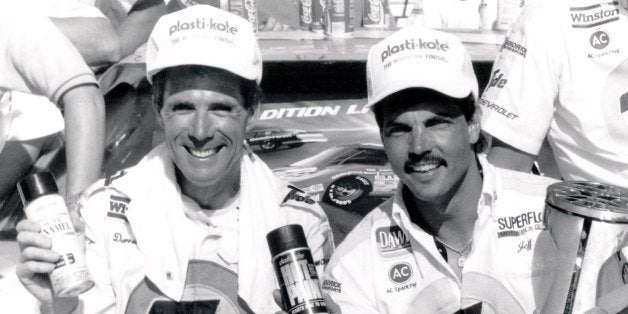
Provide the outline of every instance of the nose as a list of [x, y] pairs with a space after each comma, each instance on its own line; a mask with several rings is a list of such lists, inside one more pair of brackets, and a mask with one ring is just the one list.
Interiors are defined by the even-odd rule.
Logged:
[[211, 117], [205, 112], [200, 112], [196, 111], [188, 134], [189, 138], [196, 147], [202, 147], [209, 141], [213, 138], [213, 132], [214, 134], [213, 126], [214, 124]]
[[417, 155], [421, 155], [423, 153], [432, 150], [432, 142], [431, 137], [428, 131], [424, 127], [418, 126], [413, 128], [412, 133], [411, 131], [410, 146], [411, 152]]

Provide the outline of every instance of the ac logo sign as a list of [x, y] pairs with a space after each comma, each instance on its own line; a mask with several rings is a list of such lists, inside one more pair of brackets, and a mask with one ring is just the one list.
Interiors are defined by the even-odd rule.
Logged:
[[594, 48], [600, 50], [598, 49], [603, 49], [607, 47], [609, 45], [610, 39], [607, 33], [603, 31], [596, 31], [591, 35], [590, 40], [590, 45]]
[[389, 276], [390, 280], [397, 284], [402, 284], [408, 281], [412, 278], [412, 268], [409, 263], [402, 262], [393, 265], [389, 271]]

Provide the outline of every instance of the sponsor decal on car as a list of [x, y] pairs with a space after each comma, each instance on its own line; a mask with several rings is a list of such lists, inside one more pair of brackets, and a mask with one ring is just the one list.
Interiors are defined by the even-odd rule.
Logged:
[[303, 191], [307, 193], [312, 195], [318, 192], [324, 191], [324, 187], [322, 183], [318, 183], [320, 184], [316, 184], [303, 188]]
[[[367, 114], [370, 110], [364, 105], [352, 104], [348, 106], [342, 106], [338, 105], [334, 106], [319, 106], [297, 107], [293, 107], [274, 109], [268, 109], [263, 111], [260, 116], [259, 120], [283, 119], [286, 118], [309, 118], [325, 116], [335, 116], [339, 114], [355, 115], [356, 114]], [[341, 113], [342, 108], [346, 108], [347, 109]]]
[[388, 226], [377, 228], [375, 231], [375, 235], [378, 251], [382, 257], [392, 257], [404, 254], [410, 253], [411, 249], [410, 239], [404, 231], [399, 226], [396, 225], [392, 226]]
[[531, 211], [515, 216], [507, 216], [498, 218], [498, 238], [507, 237], [515, 237], [524, 235], [528, 232], [536, 230], [546, 230], [543, 221], [542, 212]]
[[527, 48], [524, 46], [520, 44], [510, 40], [509, 38], [506, 38], [504, 43], [502, 46], [501, 50], [507, 50], [521, 56], [525, 58], [527, 54]]
[[620, 12], [617, 1], [614, 1], [610, 2], [593, 5], [582, 7], [570, 7], [570, 15], [572, 22], [572, 28], [591, 28], [619, 20]]

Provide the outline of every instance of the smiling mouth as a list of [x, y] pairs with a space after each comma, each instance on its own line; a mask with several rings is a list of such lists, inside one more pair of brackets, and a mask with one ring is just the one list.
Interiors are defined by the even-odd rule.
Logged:
[[426, 173], [434, 170], [441, 166], [441, 163], [437, 162], [432, 162], [428, 163], [422, 163], [415, 165], [410, 165], [409, 168], [414, 172], [422, 173]]
[[185, 147], [188, 152], [192, 155], [197, 158], [208, 158], [218, 153], [223, 147], [224, 146], [220, 146], [212, 149], [198, 149], [187, 147]]

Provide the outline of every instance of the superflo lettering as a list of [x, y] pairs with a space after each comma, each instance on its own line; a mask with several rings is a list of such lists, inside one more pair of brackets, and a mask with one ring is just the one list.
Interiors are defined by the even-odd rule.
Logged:
[[222, 22], [216, 21], [211, 17], [208, 22], [205, 18], [197, 18], [196, 20], [187, 22], [177, 21], [176, 25], [171, 25], [169, 29], [169, 35], [172, 35], [177, 32], [187, 30], [195, 30], [193, 29], [219, 31], [235, 35], [238, 33], [238, 28], [234, 26], [229, 25], [229, 22], [227, 21]]
[[499, 230], [512, 229], [519, 229], [527, 226], [534, 223], [543, 223], [542, 212], [535, 212], [531, 211], [517, 216], [502, 217], [498, 219]]
[[586, 7], [574, 7], [570, 8], [570, 13], [573, 24], [572, 27], [577, 28], [589, 28], [594, 27], [614, 21], [618, 20], [620, 13], [619, 9], [615, 7], [618, 4], [617, 2], [610, 3], [615, 6], [608, 6], [608, 4], [602, 4]]
[[514, 237], [518, 236], [523, 235], [528, 232], [536, 230], [544, 230], [545, 228], [543, 222], [542, 212], [535, 212], [531, 211], [517, 216], [511, 216], [498, 218], [498, 227], [500, 231], [498, 233], [498, 238], [507, 237]]
[[425, 41], [420, 38], [417, 43], [414, 39], [406, 39], [405, 42], [395, 45], [388, 45], [385, 50], [381, 54], [381, 61], [383, 62], [389, 57], [399, 52], [406, 50], [424, 49], [427, 50], [434, 50], [446, 52], [449, 48], [448, 42], [441, 43], [437, 38], [433, 41]]

